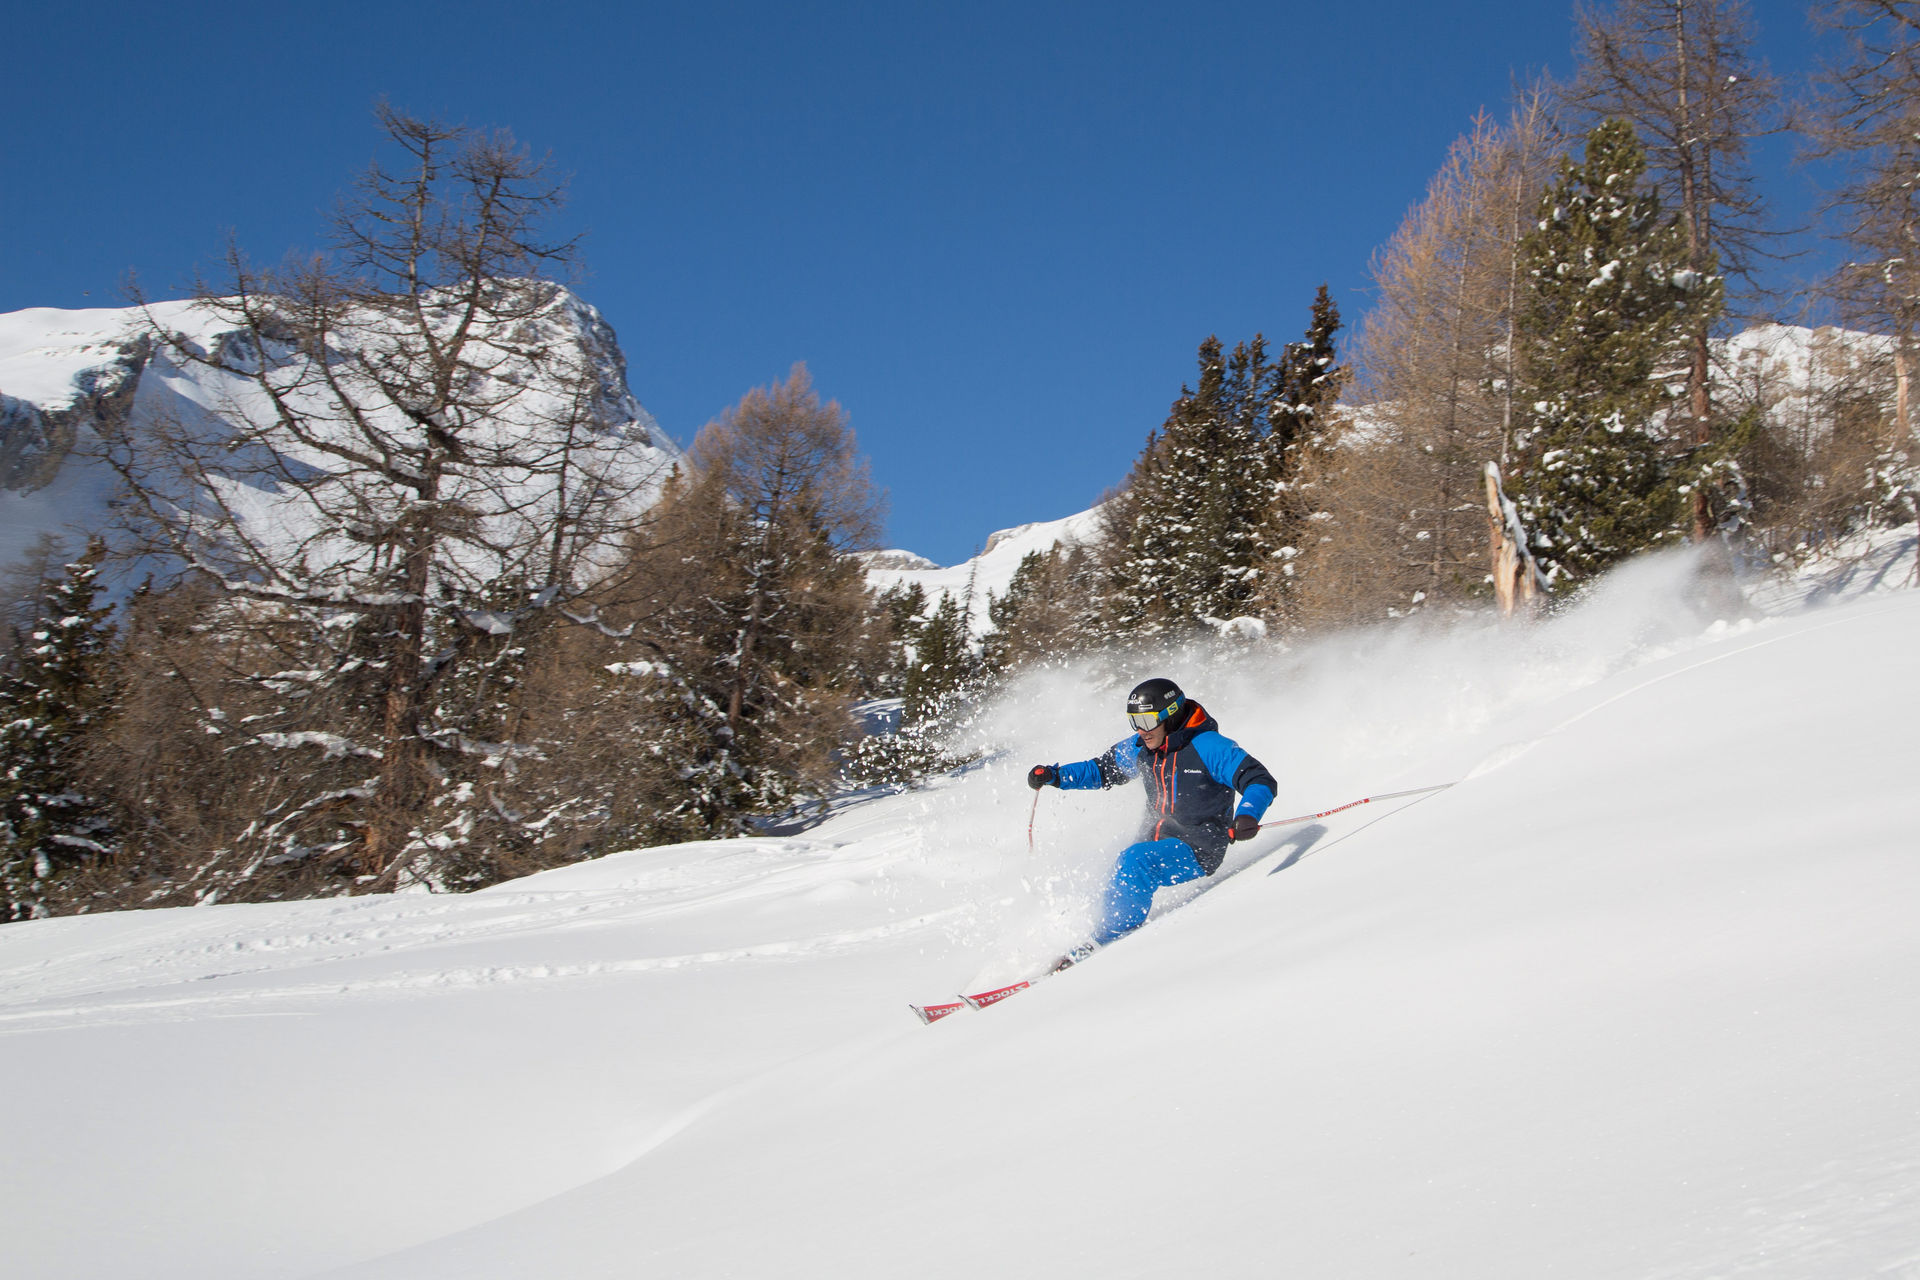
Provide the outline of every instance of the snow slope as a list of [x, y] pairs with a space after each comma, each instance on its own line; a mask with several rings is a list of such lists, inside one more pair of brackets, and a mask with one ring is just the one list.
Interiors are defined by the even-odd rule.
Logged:
[[0, 929], [0, 1086], [15, 1103], [0, 1162], [10, 1275], [38, 1277], [1156, 1276], [1787, 1277], [1920, 1274], [1920, 929], [1920, 860], [1912, 833], [1920, 592], [1893, 592], [1757, 623], [1703, 625], [1673, 605], [1685, 567], [1670, 558], [1632, 567], [1587, 608], [1529, 634], [1482, 628], [1352, 635], [1291, 656], [1175, 670], [1282, 779], [1281, 811], [1298, 812], [1405, 786], [1460, 779], [1438, 795], [1266, 833], [1203, 893], [1082, 967], [993, 1009], [919, 1027], [903, 1004], [1018, 971], [1070, 938], [1106, 856], [1132, 823], [1133, 795], [1043, 793], [1030, 855], [1024, 765], [1093, 753], [1122, 730], [1113, 691], [1136, 673], [1090, 671], [1026, 685], [999, 721], [1007, 751], [976, 771], [850, 809], [802, 838], [723, 841], [622, 854], [473, 894], [206, 908], [48, 921]]
[[[87, 372], [112, 364], [137, 335], [144, 319], [140, 308], [104, 308], [82, 309], [33, 308], [0, 314], [0, 393], [48, 410], [68, 409], [84, 395], [79, 382]], [[155, 303], [151, 318], [163, 326], [194, 331], [197, 309], [189, 302]]]
[[[1027, 524], [993, 533], [979, 555], [951, 567], [937, 566], [907, 551], [874, 552], [869, 558], [868, 583], [876, 591], [918, 583], [926, 593], [931, 607], [945, 594], [960, 597], [972, 607], [975, 633], [982, 634], [992, 626], [987, 614], [988, 594], [1004, 595], [1022, 560], [1029, 554], [1076, 543], [1091, 543], [1097, 533], [1100, 508], [1095, 508], [1059, 519]], [[878, 566], [919, 560], [924, 567], [899, 568]]]

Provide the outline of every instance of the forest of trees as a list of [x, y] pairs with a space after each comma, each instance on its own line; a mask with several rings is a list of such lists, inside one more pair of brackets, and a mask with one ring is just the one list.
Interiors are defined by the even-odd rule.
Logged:
[[[1503, 537], [1550, 610], [1624, 558], [1667, 544], [1702, 547], [1700, 595], [1718, 609], [1733, 578], [1841, 552], [1863, 533], [1920, 519], [1910, 388], [1919, 344], [1920, 0], [1827, 0], [1816, 7], [1834, 52], [1817, 84], [1782, 86], [1754, 59], [1751, 20], [1739, 0], [1623, 0], [1576, 13], [1580, 69], [1569, 84], [1526, 84], [1502, 111], [1472, 120], [1373, 265], [1374, 297], [1351, 342], [1329, 291], [1275, 302], [1289, 337], [1197, 335], [1196, 367], [1159, 424], [1116, 424], [1143, 444], [1086, 541], [1028, 555], [1004, 592], [872, 591], [859, 553], [876, 547], [885, 514], [844, 408], [817, 393], [803, 365], [710, 422], [670, 475], [639, 469], [610, 433], [591, 353], [554, 335], [573, 246], [544, 238], [559, 186], [510, 139], [381, 111], [388, 154], [338, 206], [331, 254], [269, 272], [232, 253], [200, 298], [230, 331], [211, 351], [155, 327], [155, 351], [234, 388], [222, 433], [185, 420], [108, 438], [102, 455], [121, 480], [120, 525], [81, 549], [47, 543], [15, 570], [0, 688], [0, 920], [115, 908], [487, 884], [614, 849], [802, 823], [850, 788], [900, 784], [965, 762], [972, 721], [1019, 671], [1137, 646], [1285, 644], [1329, 628], [1495, 610], [1495, 555]], [[1752, 144], [1791, 132], [1830, 181], [1826, 211], [1843, 265], [1805, 297], [1769, 296], [1761, 266], [1787, 252], [1748, 162]], [[1746, 326], [1784, 314], [1832, 321], [1783, 355], [1725, 341]]]

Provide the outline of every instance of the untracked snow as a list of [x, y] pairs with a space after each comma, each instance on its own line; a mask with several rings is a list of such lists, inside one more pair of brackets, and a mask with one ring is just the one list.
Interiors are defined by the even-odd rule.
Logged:
[[[1781, 1278], [1920, 1275], [1920, 844], [1914, 838], [1920, 591], [1891, 591], [1764, 620], [1698, 620], [1677, 605], [1689, 565], [1674, 556], [1633, 565], [1584, 608], [1530, 631], [1481, 626], [1355, 634], [1281, 656], [1257, 648], [1153, 671], [1067, 671], [1028, 680], [990, 717], [1000, 754], [922, 790], [856, 803], [806, 834], [635, 850], [462, 897], [414, 895], [67, 918], [0, 929], [0, 1086], [11, 1101], [0, 1207], [9, 1276], [444, 1278], [1050, 1276]], [[1205, 888], [1088, 963], [992, 1009], [921, 1027], [905, 1006], [1020, 973], [1072, 941], [1107, 859], [1132, 828], [1138, 794], [1042, 792], [1029, 854], [1027, 764], [1092, 755], [1125, 731], [1115, 689], [1172, 673], [1281, 779], [1274, 817], [1431, 782], [1450, 789], [1262, 835]]]

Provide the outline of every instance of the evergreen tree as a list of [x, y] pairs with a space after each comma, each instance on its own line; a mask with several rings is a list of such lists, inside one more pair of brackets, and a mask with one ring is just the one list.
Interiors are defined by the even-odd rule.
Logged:
[[1150, 438], [1130, 477], [1127, 526], [1112, 532], [1123, 548], [1113, 564], [1109, 624], [1114, 634], [1131, 638], [1190, 632], [1211, 620], [1225, 620], [1248, 612], [1253, 598], [1262, 546], [1262, 529], [1274, 496], [1277, 471], [1266, 449], [1266, 417], [1279, 370], [1267, 362], [1264, 339], [1238, 346], [1228, 361], [1218, 337], [1210, 337], [1200, 345], [1198, 388], [1183, 388], [1162, 429]]
[[885, 623], [885, 654], [871, 680], [868, 692], [877, 697], [904, 697], [907, 680], [915, 662], [921, 629], [924, 625], [927, 603], [925, 589], [918, 582], [894, 585], [881, 593], [875, 601], [875, 609]]
[[842, 773], [857, 786], [910, 783], [929, 774], [948, 771], [966, 762], [967, 756], [954, 754], [951, 745], [954, 728], [966, 724], [990, 673], [973, 639], [972, 580], [963, 593], [943, 592], [930, 609], [924, 589], [917, 584], [892, 587], [877, 599], [877, 609], [888, 621], [888, 643], [893, 652], [886, 664], [887, 678], [868, 691], [902, 699], [899, 717], [892, 732], [870, 736], [854, 743]]
[[[1755, 32], [1747, 0], [1615, 0], [1610, 5], [1586, 4], [1576, 7], [1577, 49], [1582, 64], [1567, 97], [1589, 122], [1626, 121], [1646, 148], [1645, 180], [1676, 218], [1685, 247], [1684, 267], [1700, 277], [1728, 277], [1745, 283], [1750, 297], [1759, 292], [1754, 277], [1760, 260], [1779, 256], [1764, 246], [1779, 231], [1768, 228], [1764, 201], [1749, 161], [1749, 143], [1783, 129], [1779, 85], [1754, 53]], [[1669, 410], [1674, 434], [1717, 461], [1687, 485], [1692, 538], [1705, 540], [1732, 507], [1716, 508], [1712, 489], [1744, 487], [1725, 465], [1735, 446], [1720, 435], [1745, 429], [1716, 408], [1712, 372], [1709, 341], [1722, 307], [1690, 311], [1684, 362], [1686, 399]]]
[[971, 645], [972, 612], [952, 593], [946, 593], [918, 630], [915, 658], [909, 669], [904, 686], [903, 724], [907, 729], [926, 729], [952, 716], [968, 694], [976, 690], [981, 670], [979, 658]]
[[[1094, 645], [1106, 634], [1103, 623], [1109, 608], [1110, 575], [1099, 556], [1100, 548], [1072, 542], [1024, 555], [1003, 596], [989, 593], [988, 614], [991, 626], [982, 644], [982, 663], [987, 673], [996, 677], [1032, 663], [1065, 659]], [[1128, 495], [1123, 492], [1107, 499], [1108, 508], [1127, 509]]]
[[1230, 619], [1283, 609], [1284, 587], [1266, 580], [1297, 548], [1308, 505], [1290, 491], [1299, 484], [1306, 455], [1324, 436], [1346, 372], [1335, 363], [1334, 337], [1342, 323], [1325, 285], [1319, 289], [1306, 335], [1272, 362], [1262, 334], [1226, 353], [1217, 335], [1200, 344], [1198, 386], [1183, 389], [1162, 428], [1150, 437], [1122, 492], [1110, 499], [1101, 560], [1107, 583], [1099, 594], [1105, 635], [1119, 639], [1194, 632]]
[[999, 675], [1022, 663], [1072, 647], [1071, 633], [1075, 601], [1071, 566], [1085, 562], [1085, 550], [1076, 545], [1064, 550], [1058, 547], [1026, 553], [1002, 595], [989, 595], [988, 615], [991, 626], [983, 645], [983, 663], [988, 672]]
[[1292, 476], [1300, 470], [1295, 455], [1325, 433], [1324, 412], [1336, 403], [1347, 378], [1347, 370], [1337, 364], [1335, 335], [1342, 327], [1339, 311], [1325, 283], [1318, 287], [1311, 311], [1311, 320], [1302, 341], [1287, 346], [1278, 377], [1278, 391], [1268, 412], [1274, 451], [1281, 457], [1283, 476]]
[[1308, 525], [1316, 505], [1307, 491], [1310, 455], [1329, 440], [1333, 424], [1330, 414], [1351, 374], [1337, 363], [1335, 336], [1342, 327], [1339, 311], [1324, 283], [1317, 290], [1304, 339], [1287, 346], [1275, 380], [1275, 391], [1267, 405], [1263, 479], [1273, 494], [1256, 542], [1255, 567], [1261, 575], [1257, 596], [1265, 612], [1294, 616], [1292, 563], [1306, 546]]
[[110, 701], [107, 667], [112, 636], [111, 607], [98, 604], [98, 564], [105, 550], [96, 538], [81, 559], [66, 566], [64, 576], [45, 585], [38, 621], [18, 647], [15, 668], [0, 678], [0, 834], [0, 889], [5, 893], [4, 919], [17, 920], [49, 914], [62, 876], [111, 851], [110, 825], [99, 806], [83, 792], [78, 759], [86, 733]]
[[1558, 178], [1542, 198], [1540, 219], [1520, 249], [1528, 287], [1519, 318], [1525, 417], [1518, 441], [1523, 466], [1517, 496], [1525, 525], [1533, 531], [1535, 555], [1552, 582], [1588, 576], [1682, 531], [1685, 514], [1662, 419], [1673, 398], [1662, 379], [1701, 310], [1720, 307], [1720, 281], [1690, 269], [1686, 234], [1645, 183], [1646, 157], [1630, 123], [1609, 119], [1588, 134], [1581, 163], [1563, 158]]

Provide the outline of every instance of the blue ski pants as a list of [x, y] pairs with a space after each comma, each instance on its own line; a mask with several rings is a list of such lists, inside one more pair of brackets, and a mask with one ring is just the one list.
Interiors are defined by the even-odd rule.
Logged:
[[1173, 837], [1156, 841], [1136, 843], [1120, 853], [1104, 901], [1094, 940], [1102, 946], [1138, 928], [1147, 919], [1156, 890], [1202, 878], [1205, 874], [1187, 843]]

